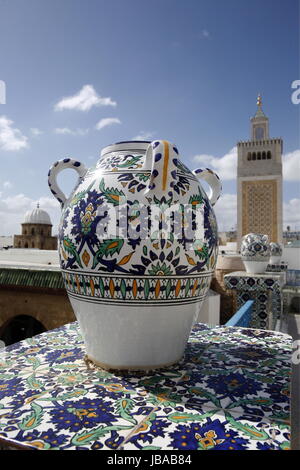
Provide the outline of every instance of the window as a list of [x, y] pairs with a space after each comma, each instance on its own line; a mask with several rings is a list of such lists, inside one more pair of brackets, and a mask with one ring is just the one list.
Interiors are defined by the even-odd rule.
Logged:
[[264, 137], [264, 129], [261, 127], [257, 127], [255, 130], [255, 136], [256, 140], [262, 140]]
[[271, 159], [271, 153], [269, 150], [267, 153], [267, 159]]
[[266, 153], [264, 150], [262, 153], [262, 159], [266, 159]]
[[252, 155], [252, 160], [256, 160], [256, 154], [254, 151]]
[[257, 160], [261, 160], [261, 152], [258, 152], [257, 156]]

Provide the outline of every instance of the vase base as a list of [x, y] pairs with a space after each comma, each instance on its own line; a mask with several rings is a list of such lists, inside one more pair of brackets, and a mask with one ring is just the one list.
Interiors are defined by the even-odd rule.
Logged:
[[247, 273], [252, 274], [261, 274], [265, 273], [268, 265], [268, 261], [255, 261], [253, 260], [249, 261], [243, 260], [245, 267]]
[[163, 369], [172, 366], [180, 361], [182, 357], [182, 355], [176, 360], [164, 364], [154, 365], [131, 366], [123, 365], [125, 366], [119, 365], [114, 365], [103, 363], [94, 359], [87, 355], [85, 355], [84, 360], [88, 368], [92, 367], [96, 367], [105, 370], [109, 372], [111, 371], [115, 373], [119, 371], [123, 374], [127, 372], [141, 372], [145, 373], [155, 371], [159, 369]]

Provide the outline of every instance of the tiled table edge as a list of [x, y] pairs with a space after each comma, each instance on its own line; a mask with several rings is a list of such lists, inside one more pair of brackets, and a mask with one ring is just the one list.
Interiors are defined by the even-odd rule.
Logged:
[[[185, 450], [269, 450], [290, 450], [290, 427], [283, 423], [270, 420], [261, 417], [259, 421], [255, 421], [245, 414], [224, 411], [223, 409], [203, 407], [202, 412], [186, 408], [180, 413], [172, 413], [168, 415], [161, 410], [156, 410], [156, 415], [151, 420], [151, 414], [144, 419], [140, 427], [130, 434], [117, 450]], [[190, 437], [190, 447], [186, 447], [186, 441]], [[174, 443], [177, 437], [177, 446], [172, 446], [172, 438]], [[155, 424], [153, 431], [151, 423]], [[165, 435], [164, 428], [168, 428]]]

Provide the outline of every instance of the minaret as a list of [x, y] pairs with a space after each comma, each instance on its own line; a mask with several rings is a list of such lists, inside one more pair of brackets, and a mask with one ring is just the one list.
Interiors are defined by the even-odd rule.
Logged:
[[261, 95], [258, 95], [257, 102], [257, 109], [255, 114], [251, 119], [251, 140], [238, 142], [237, 193], [237, 240], [239, 249], [242, 236], [251, 232], [268, 234], [270, 241], [278, 242], [282, 242], [282, 149], [283, 143], [281, 138], [269, 138], [269, 120], [262, 109], [262, 100]]

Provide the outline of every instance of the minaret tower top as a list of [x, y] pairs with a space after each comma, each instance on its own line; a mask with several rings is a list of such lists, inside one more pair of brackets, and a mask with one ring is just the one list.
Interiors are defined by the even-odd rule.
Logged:
[[259, 94], [257, 98], [257, 110], [255, 115], [251, 119], [251, 136], [252, 140], [264, 140], [269, 139], [269, 119], [264, 113], [262, 109], [262, 98], [260, 94]]

